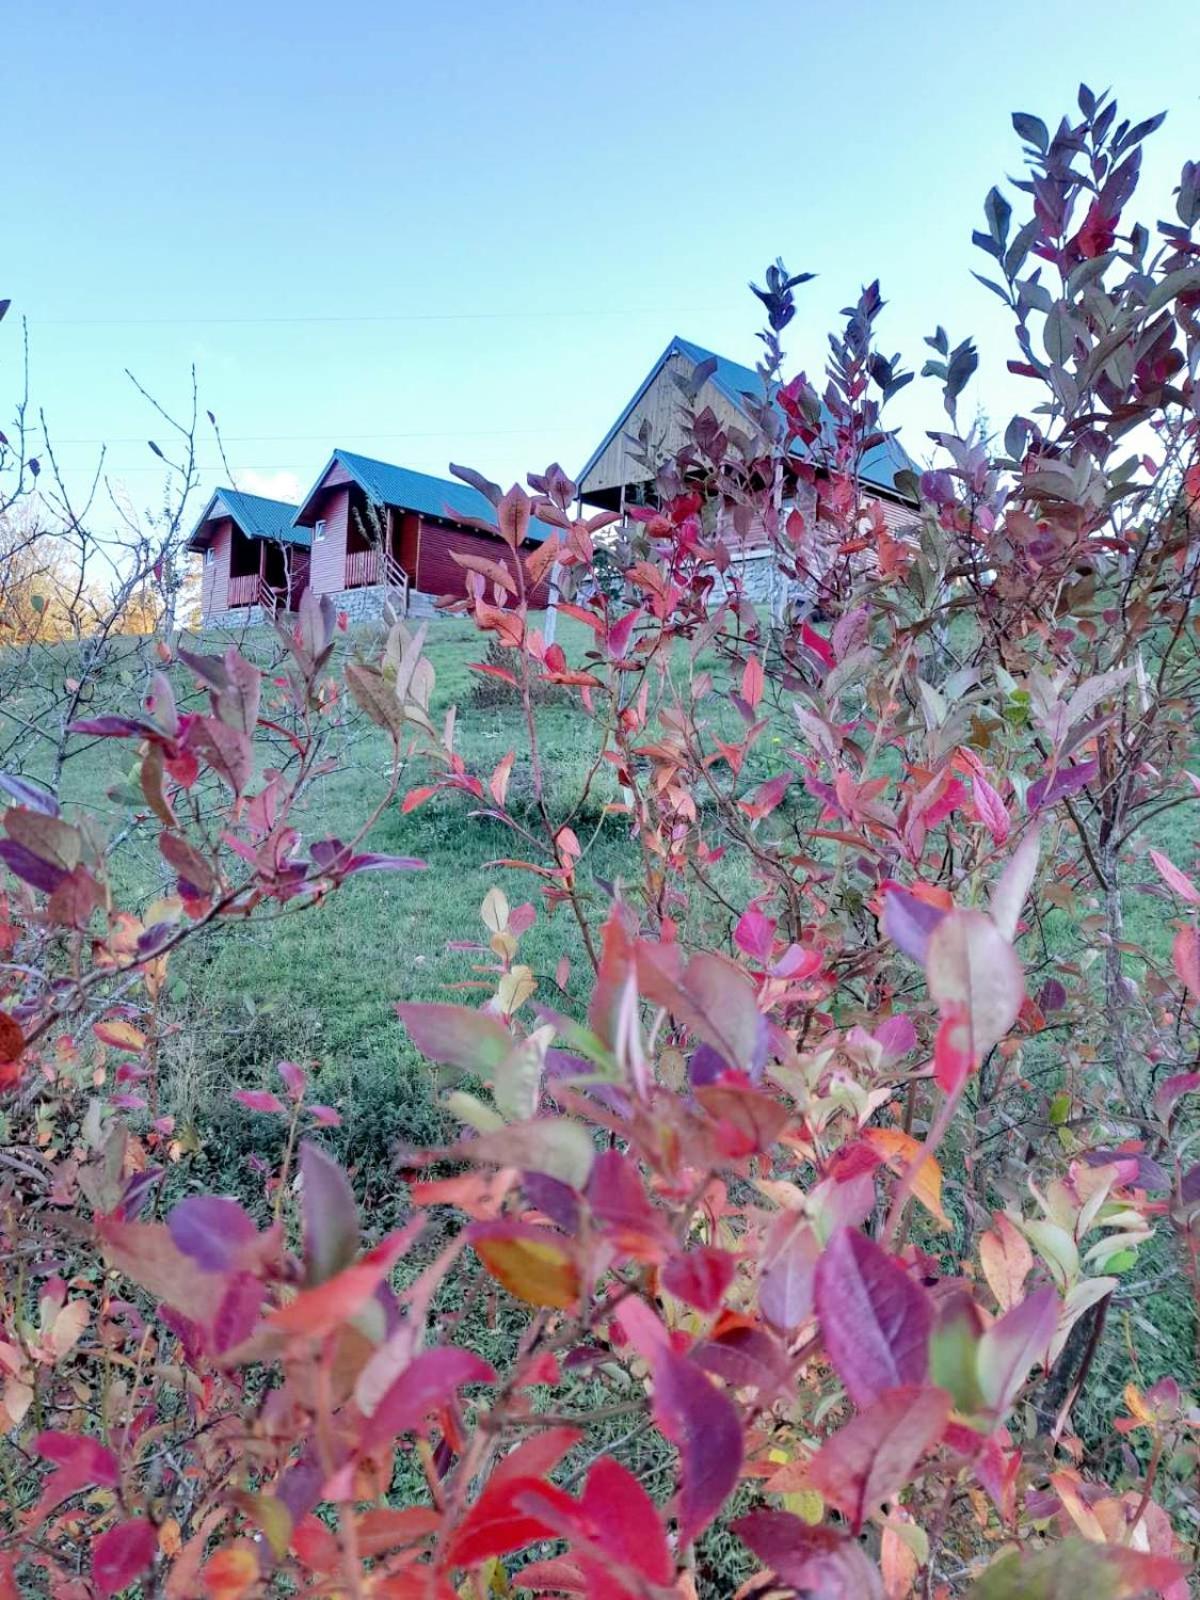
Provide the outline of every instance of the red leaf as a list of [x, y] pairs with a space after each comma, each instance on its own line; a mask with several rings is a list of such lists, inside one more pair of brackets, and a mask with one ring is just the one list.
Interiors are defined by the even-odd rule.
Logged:
[[815, 1301], [827, 1352], [855, 1405], [866, 1407], [888, 1390], [912, 1385], [923, 1386], [928, 1378], [928, 1349], [933, 1309], [928, 1295], [893, 1258], [857, 1230], [843, 1229], [836, 1233], [816, 1266]]
[[753, 656], [747, 660], [743, 669], [741, 684], [741, 697], [752, 709], [756, 709], [761, 701], [764, 687], [764, 671], [761, 657]]
[[857, 1534], [870, 1514], [886, 1500], [893, 1499], [906, 1484], [915, 1465], [928, 1448], [940, 1438], [950, 1413], [950, 1398], [944, 1390], [933, 1388], [904, 1387], [889, 1391], [825, 1442], [809, 1464], [805, 1479], [850, 1520], [853, 1533]]
[[582, 1436], [575, 1430], [558, 1426], [524, 1442], [500, 1462], [448, 1542], [446, 1560], [450, 1567], [471, 1567], [483, 1561], [509, 1554], [535, 1541], [554, 1536], [552, 1530], [542, 1518], [518, 1510], [516, 1500], [524, 1492], [547, 1487], [541, 1480]]
[[355, 1263], [317, 1287], [301, 1291], [292, 1302], [274, 1311], [268, 1319], [268, 1324], [283, 1334], [317, 1338], [325, 1336], [352, 1319], [386, 1278], [395, 1264], [424, 1226], [424, 1219], [416, 1219], [389, 1236]]
[[414, 810], [435, 794], [438, 790], [436, 785], [417, 786], [408, 791], [405, 795], [401, 805], [401, 814], [407, 814]]
[[729, 1252], [709, 1246], [702, 1246], [683, 1254], [672, 1255], [661, 1273], [661, 1284], [668, 1292], [707, 1314], [715, 1312], [720, 1306], [735, 1273], [735, 1259]]
[[97, 1539], [92, 1551], [92, 1578], [98, 1594], [105, 1600], [121, 1591], [152, 1564], [158, 1549], [157, 1535], [153, 1526], [143, 1518], [134, 1518], [116, 1525]]
[[634, 628], [643, 613], [643, 608], [637, 607], [630, 611], [609, 626], [604, 641], [605, 650], [610, 660], [620, 660], [626, 655]]

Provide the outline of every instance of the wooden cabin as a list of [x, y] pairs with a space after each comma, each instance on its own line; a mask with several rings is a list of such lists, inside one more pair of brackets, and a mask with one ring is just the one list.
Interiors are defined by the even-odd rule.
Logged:
[[294, 610], [309, 579], [309, 530], [293, 526], [296, 505], [222, 487], [213, 494], [187, 541], [186, 548], [202, 557], [201, 613], [205, 626], [235, 626], [272, 619], [279, 609]]
[[[480, 555], [514, 570], [514, 556], [497, 531], [491, 534], [469, 524], [475, 519], [495, 526], [495, 510], [483, 494], [461, 481], [439, 478], [339, 449], [333, 454], [295, 514], [296, 528], [311, 537], [310, 583], [315, 593], [329, 595], [339, 609], [360, 617], [377, 615], [389, 597], [401, 612], [428, 613], [437, 597], [463, 598], [467, 593], [466, 570], [453, 559], [453, 553]], [[554, 530], [534, 519], [526, 549], [540, 543]], [[544, 608], [548, 595], [544, 581], [529, 597], [530, 605]]]
[[[656, 462], [669, 457], [687, 442], [680, 414], [685, 400], [674, 378], [690, 380], [702, 363], [715, 363], [691, 404], [697, 412], [709, 407], [722, 426], [745, 431], [753, 424], [747, 401], [763, 396], [762, 380], [756, 371], [677, 336], [671, 340], [579, 474], [580, 497], [587, 505], [623, 513], [613, 535], [619, 534], [627, 506], [653, 504], [654, 482], [641, 458], [637, 440], [644, 426], [648, 431], [648, 449]], [[886, 525], [899, 536], [918, 521], [915, 503], [897, 487], [897, 474], [914, 468], [909, 456], [891, 435], [864, 455], [859, 474], [864, 488], [882, 504]], [[735, 537], [730, 523], [722, 529], [750, 597], [779, 605], [788, 598], [764, 531], [752, 527], [746, 537]]]

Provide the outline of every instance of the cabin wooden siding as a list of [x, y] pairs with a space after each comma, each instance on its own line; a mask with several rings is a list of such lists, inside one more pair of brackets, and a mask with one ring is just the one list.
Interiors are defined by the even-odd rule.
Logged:
[[[206, 618], [226, 610], [229, 580], [233, 524], [230, 518], [222, 518], [215, 523], [206, 550], [202, 555], [201, 616]], [[207, 559], [207, 549], [212, 549], [213, 557], [211, 565]]]
[[[472, 530], [446, 526], [420, 519], [419, 546], [414, 588], [423, 593], [460, 599], [466, 595], [466, 570], [453, 560], [452, 552], [481, 556], [503, 566], [515, 577], [515, 559], [511, 550], [503, 541]], [[548, 584], [544, 579], [528, 594], [527, 603], [534, 609], [544, 608], [548, 600]], [[533, 546], [525, 546], [520, 553], [524, 557]], [[489, 584], [487, 599], [492, 598]]]
[[[669, 357], [636, 403], [628, 418], [588, 473], [580, 486], [586, 496], [648, 480], [652, 477], [636, 458], [630, 436], [637, 437], [644, 421], [649, 423], [651, 453], [657, 460], [672, 455], [686, 442], [679, 416], [685, 400], [674, 379], [674, 374], [687, 379], [696, 364], [678, 350]], [[721, 425], [746, 431], [747, 420], [710, 378], [702, 387], [694, 403], [697, 412], [709, 407]]]
[[323, 493], [319, 516], [325, 522], [324, 539], [318, 539], [315, 524], [312, 529], [313, 537], [311, 548], [310, 587], [317, 594], [335, 593], [344, 589], [347, 552], [350, 524], [351, 488], [349, 481], [329, 486]]

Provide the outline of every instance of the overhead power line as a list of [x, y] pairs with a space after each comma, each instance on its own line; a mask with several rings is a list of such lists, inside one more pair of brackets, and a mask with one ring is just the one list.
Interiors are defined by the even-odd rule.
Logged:
[[[31, 314], [30, 320], [40, 326], [187, 326], [210, 325], [339, 324], [424, 323], [466, 321], [501, 321], [652, 317], [677, 319], [682, 308], [676, 306], [669, 308], [584, 308], [569, 310], [539, 310], [376, 314], [358, 315], [316, 314], [256, 316], [224, 316], [176, 315], [165, 317], [39, 317]], [[684, 315], [704, 315], [704, 308], [682, 309]]]

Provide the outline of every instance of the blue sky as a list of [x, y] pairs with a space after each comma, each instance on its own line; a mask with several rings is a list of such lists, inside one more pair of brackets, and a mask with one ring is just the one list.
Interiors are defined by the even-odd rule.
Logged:
[[[163, 473], [144, 443], [163, 434], [122, 373], [128, 365], [166, 406], [184, 406], [192, 362], [244, 488], [307, 486], [335, 444], [441, 474], [457, 458], [510, 482], [554, 458], [576, 471], [673, 332], [752, 362], [757, 309], [744, 284], [780, 252], [793, 270], [817, 271], [788, 337], [793, 367], [820, 365], [826, 329], [863, 280], [880, 275], [888, 303], [881, 342], [920, 365], [923, 337], [938, 321], [1004, 359], [1004, 311], [969, 275], [985, 263], [968, 241], [988, 185], [1018, 167], [1012, 109], [1054, 117], [1071, 103], [1078, 78], [1115, 89], [1128, 114], [1172, 113], [1149, 147], [1143, 205], [1151, 219], [1164, 213], [1182, 159], [1200, 157], [1200, 9], [1193, 0], [1154, 0], [1152, 5], [1012, 0], [1005, 4], [707, 2], [413, 5], [407, 0], [207, 0], [203, 6], [51, 1], [6, 12], [0, 126], [7, 151], [0, 289], [29, 320], [33, 387], [75, 481], [107, 440], [110, 470], [139, 507], [160, 499]], [[897, 414], [908, 449], [920, 457], [940, 413], [932, 385], [915, 384]], [[18, 387], [16, 315], [0, 326], [0, 409], [8, 418]], [[977, 401], [994, 417], [1021, 400], [1013, 381], [995, 370], [976, 382]], [[213, 445], [202, 444], [206, 487], [223, 477]]]

